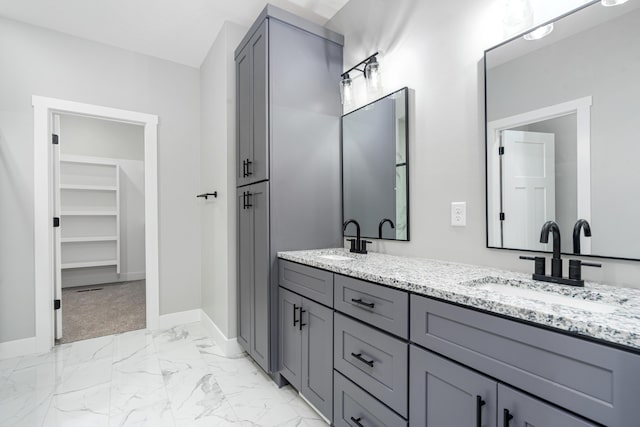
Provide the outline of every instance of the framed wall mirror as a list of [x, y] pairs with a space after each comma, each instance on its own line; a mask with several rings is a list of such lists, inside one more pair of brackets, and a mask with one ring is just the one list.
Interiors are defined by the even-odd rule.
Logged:
[[[514, 38], [485, 52], [487, 213], [487, 247], [549, 252], [552, 244], [540, 244], [541, 227], [546, 220], [555, 220], [561, 228], [562, 253], [579, 253], [590, 256], [640, 260], [640, 227], [635, 225], [640, 215], [640, 74], [640, 1], [634, 0], [614, 7], [604, 7], [600, 1], [593, 2], [527, 35]], [[575, 225], [580, 218], [589, 222], [592, 236], [588, 237]], [[580, 232], [576, 247], [573, 236], [576, 229]], [[544, 38], [535, 38], [546, 32]]]
[[342, 117], [342, 172], [343, 194], [343, 220], [354, 219], [360, 224], [362, 237], [368, 238], [409, 241], [408, 141], [409, 129], [408, 98], [408, 89], [404, 88], [371, 103]]

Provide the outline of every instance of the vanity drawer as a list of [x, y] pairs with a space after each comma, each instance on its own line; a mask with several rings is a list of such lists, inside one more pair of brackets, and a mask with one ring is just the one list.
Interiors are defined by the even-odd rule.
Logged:
[[279, 262], [279, 285], [283, 287], [324, 305], [333, 307], [333, 273], [280, 259]]
[[408, 344], [387, 334], [335, 312], [334, 325], [334, 368], [400, 414], [407, 418], [408, 382]]
[[369, 427], [394, 427], [407, 426], [407, 421], [403, 419], [387, 407], [361, 389], [338, 372], [334, 370], [334, 423], [335, 427], [347, 427], [358, 426], [353, 420], [354, 418], [364, 426]]
[[567, 335], [419, 296], [411, 295], [411, 341], [506, 383], [595, 421], [611, 426], [624, 426], [637, 424], [637, 397], [640, 392], [640, 356], [632, 353]]
[[342, 312], [408, 340], [408, 316], [409, 294], [403, 291], [391, 289], [383, 286], [341, 275], [335, 275], [334, 308]]

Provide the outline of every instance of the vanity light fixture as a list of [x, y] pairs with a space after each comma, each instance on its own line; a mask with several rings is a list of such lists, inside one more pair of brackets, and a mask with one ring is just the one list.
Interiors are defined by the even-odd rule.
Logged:
[[342, 103], [345, 105], [352, 102], [352, 81], [349, 74], [354, 71], [358, 71], [362, 72], [365, 78], [368, 91], [375, 93], [381, 91], [382, 87], [382, 82], [379, 64], [376, 57], [380, 54], [376, 51], [375, 53], [364, 59], [341, 75], [342, 79], [340, 84], [342, 99]]
[[522, 37], [526, 40], [538, 40], [548, 35], [552, 32], [555, 24], [551, 23], [546, 25], [539, 27], [528, 33]]
[[609, 7], [621, 5], [627, 2], [629, 0], [601, 0], [601, 4], [606, 7]]
[[348, 73], [342, 74], [342, 79], [340, 83], [341, 99], [343, 105], [347, 105], [351, 104], [353, 100], [352, 85], [352, 81]]

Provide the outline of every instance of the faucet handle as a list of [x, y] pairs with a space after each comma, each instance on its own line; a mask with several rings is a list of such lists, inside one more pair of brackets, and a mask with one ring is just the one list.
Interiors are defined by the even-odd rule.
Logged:
[[594, 263], [584, 262], [580, 260], [573, 259], [569, 261], [569, 278], [576, 280], [582, 280], [581, 273], [581, 266], [591, 267], [595, 267], [599, 268], [603, 266], [598, 263]]
[[520, 256], [519, 258], [523, 260], [527, 260], [534, 261], [535, 263], [534, 270], [534, 274], [537, 275], [544, 276], [546, 273], [546, 258], [544, 257], [536, 257]]
[[359, 253], [363, 254], [367, 254], [367, 244], [371, 244], [373, 243], [372, 241], [362, 240], [361, 239], [361, 243], [360, 252]]
[[350, 252], [357, 252], [359, 248], [356, 247], [357, 243], [357, 240], [355, 239], [346, 239], [349, 243], [350, 241]]

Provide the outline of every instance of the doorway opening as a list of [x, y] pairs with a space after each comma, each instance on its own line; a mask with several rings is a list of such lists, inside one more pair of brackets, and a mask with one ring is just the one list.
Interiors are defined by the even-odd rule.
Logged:
[[[34, 96], [34, 163], [36, 318], [36, 351], [48, 352], [56, 342], [67, 342], [141, 328], [156, 329], [159, 316], [157, 162], [157, 116], [141, 113], [57, 99]], [[130, 316], [118, 315], [126, 312], [135, 312]]]
[[53, 148], [53, 181], [54, 217], [60, 219], [54, 232], [55, 282], [56, 319], [56, 343], [65, 343], [146, 328], [144, 209], [144, 129], [142, 125], [68, 114], [53, 113], [53, 133], [58, 139]]

